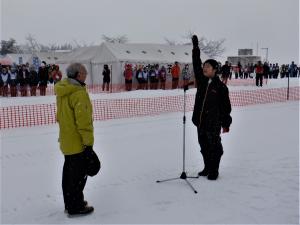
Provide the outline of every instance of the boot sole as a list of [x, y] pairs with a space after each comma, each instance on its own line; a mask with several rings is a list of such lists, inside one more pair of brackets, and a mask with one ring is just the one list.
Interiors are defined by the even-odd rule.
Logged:
[[68, 214], [68, 216], [67, 214], [68, 218], [73, 218], [86, 216], [91, 214], [95, 211], [93, 209], [93, 211], [86, 213], [79, 214], [81, 213], [75, 214]]

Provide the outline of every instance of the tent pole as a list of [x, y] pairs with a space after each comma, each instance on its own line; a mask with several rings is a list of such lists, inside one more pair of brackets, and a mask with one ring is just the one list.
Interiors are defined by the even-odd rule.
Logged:
[[91, 79], [90, 77], [91, 81], [91, 83], [92, 87], [94, 83], [93, 80], [93, 69], [92, 62], [90, 62], [90, 70], [91, 74], [90, 75]]
[[112, 93], [112, 85], [113, 81], [112, 77], [113, 79], [112, 74], [112, 65], [110, 66], [111, 68], [111, 74], [110, 72], [111, 76], [111, 88], [110, 92]]

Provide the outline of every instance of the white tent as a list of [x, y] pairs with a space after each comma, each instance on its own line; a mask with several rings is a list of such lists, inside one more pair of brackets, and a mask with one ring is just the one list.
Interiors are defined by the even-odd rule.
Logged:
[[[73, 62], [79, 62], [85, 65], [90, 75], [88, 77], [87, 84], [102, 84], [102, 72], [104, 64], [108, 64], [112, 70], [112, 84], [119, 84], [124, 82], [123, 73], [124, 67], [126, 63], [147, 65], [148, 64], [154, 64], [165, 65], [172, 64], [176, 61], [182, 64], [192, 64], [192, 46], [188, 45], [176, 45], [154, 44], [125, 44], [103, 43], [99, 46], [95, 46], [80, 48], [71, 53], [64, 56], [59, 60], [57, 62], [63, 71], [64, 71], [69, 64]], [[201, 58], [204, 60], [208, 58], [206, 55], [202, 54]]]

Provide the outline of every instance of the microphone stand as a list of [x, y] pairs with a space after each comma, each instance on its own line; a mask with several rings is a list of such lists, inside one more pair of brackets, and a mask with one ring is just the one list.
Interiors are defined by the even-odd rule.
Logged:
[[181, 177], [169, 178], [171, 179], [158, 180], [155, 182], [160, 183], [165, 182], [182, 179], [183, 180], [187, 183], [187, 184], [193, 191], [196, 195], [198, 193], [196, 190], [188, 180], [189, 179], [196, 179], [200, 178], [198, 176], [194, 177], [187, 176], [187, 173], [185, 167], [185, 151], [186, 153], [185, 146], [185, 134], [186, 116], [186, 92], [188, 89], [188, 85], [193, 83], [190, 83], [184, 86], [184, 108], [183, 125], [183, 167], [182, 172], [180, 176]]

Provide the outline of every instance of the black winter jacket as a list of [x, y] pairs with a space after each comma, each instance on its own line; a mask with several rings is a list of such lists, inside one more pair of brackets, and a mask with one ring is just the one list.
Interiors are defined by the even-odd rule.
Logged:
[[222, 75], [224, 75], [229, 76], [230, 74], [230, 66], [226, 65], [223, 65], [221, 71]]
[[18, 82], [20, 85], [21, 86], [27, 85], [29, 82], [29, 74], [28, 70], [23, 71], [22, 69], [20, 70], [19, 70], [17, 78]]
[[39, 84], [41, 86], [47, 86], [48, 80], [49, 82], [49, 77], [48, 68], [46, 67], [42, 68], [44, 67], [40, 67], [38, 72]]
[[229, 128], [232, 122], [232, 119], [230, 115], [231, 111], [231, 106], [228, 89], [226, 85], [221, 82], [218, 76], [216, 76], [211, 79], [204, 76], [202, 66], [202, 62], [200, 56], [200, 50], [198, 46], [193, 48], [192, 55], [194, 71], [197, 84], [197, 93], [196, 93], [194, 109], [192, 120], [195, 126], [202, 131], [212, 132], [218, 134], [220, 133], [221, 127], [225, 128]]
[[30, 71], [29, 74], [29, 85], [32, 86], [37, 86], [39, 82], [38, 73], [35, 71]]
[[5, 83], [4, 82], [2, 78], [2, 74], [0, 72], [0, 87], [6, 86], [10, 84], [11, 80], [10, 77], [10, 73], [7, 73], [7, 79]]
[[110, 70], [108, 69], [104, 69], [102, 73], [103, 77], [103, 80], [106, 82], [110, 82]]

